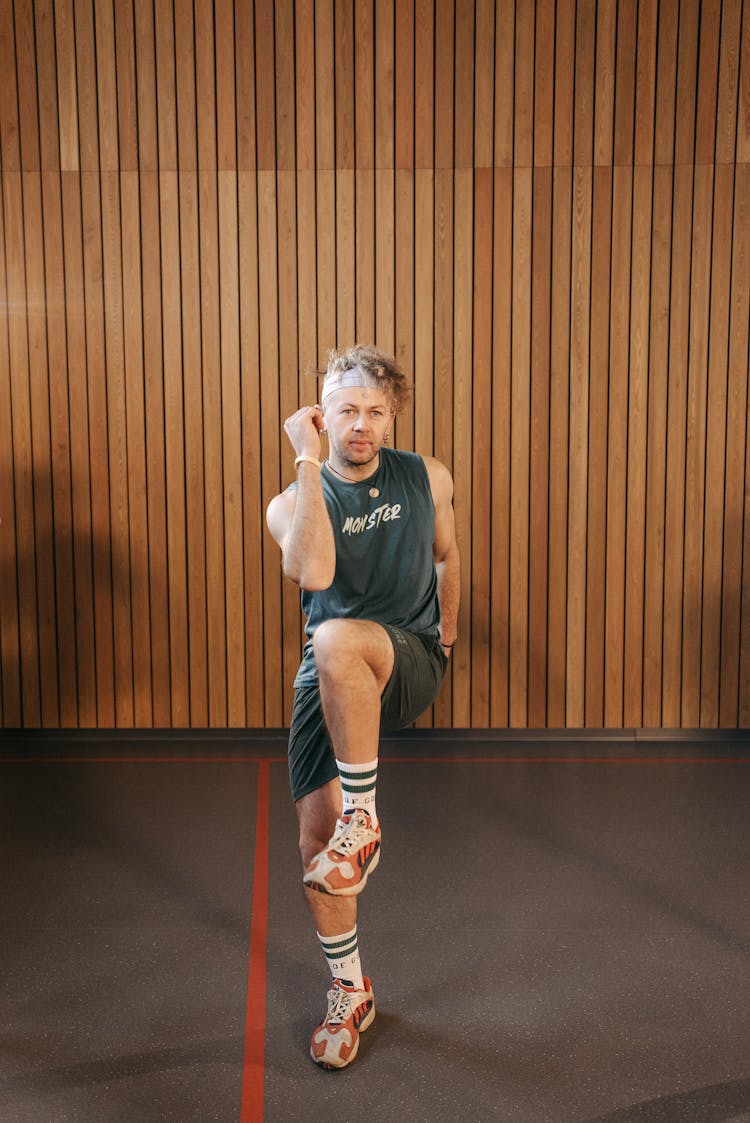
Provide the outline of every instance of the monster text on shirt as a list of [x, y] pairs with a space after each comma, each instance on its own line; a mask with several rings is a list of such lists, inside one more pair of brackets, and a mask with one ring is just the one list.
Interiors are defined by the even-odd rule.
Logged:
[[401, 504], [390, 505], [386, 503], [381, 505], [368, 515], [357, 517], [350, 516], [346, 518], [342, 528], [342, 532], [349, 535], [356, 534], [379, 527], [381, 523], [395, 520], [400, 518]]

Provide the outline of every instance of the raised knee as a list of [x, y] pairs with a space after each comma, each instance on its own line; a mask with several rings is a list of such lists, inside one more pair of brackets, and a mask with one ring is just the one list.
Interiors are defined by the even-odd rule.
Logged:
[[351, 629], [347, 620], [335, 619], [323, 621], [316, 629], [313, 636], [313, 650], [318, 663], [329, 663], [339, 658], [345, 658], [351, 642]]

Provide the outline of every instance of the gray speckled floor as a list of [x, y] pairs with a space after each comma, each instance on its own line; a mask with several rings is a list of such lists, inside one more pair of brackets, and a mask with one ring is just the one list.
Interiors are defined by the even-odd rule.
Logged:
[[[750, 1121], [750, 756], [747, 739], [687, 742], [486, 740], [423, 734], [384, 741], [378, 793], [384, 837], [381, 865], [360, 901], [360, 942], [365, 970], [373, 977], [378, 1014], [351, 1069], [333, 1074], [317, 1070], [307, 1055], [309, 1033], [323, 1013], [328, 977], [299, 889], [295, 818], [283, 763], [271, 763], [265, 1070], [266, 1123], [359, 1118], [420, 1123], [661, 1123]], [[143, 750], [104, 738], [54, 744], [54, 753], [80, 760], [11, 762], [14, 754], [44, 755], [44, 740], [2, 745], [0, 799], [3, 892], [0, 928], [0, 1122], [5, 1123], [207, 1123], [240, 1121], [258, 772], [254, 757], [279, 756], [279, 738], [229, 746], [207, 736], [187, 746], [206, 760], [153, 760], [180, 751], [174, 738]]]

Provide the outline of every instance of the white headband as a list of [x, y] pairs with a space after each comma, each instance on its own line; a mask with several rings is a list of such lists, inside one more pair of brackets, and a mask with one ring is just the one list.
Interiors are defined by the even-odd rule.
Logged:
[[376, 389], [380, 389], [381, 385], [376, 377], [358, 366], [343, 371], [340, 375], [334, 374], [327, 374], [325, 378], [321, 396], [321, 405], [333, 392], [349, 387], [364, 387]]

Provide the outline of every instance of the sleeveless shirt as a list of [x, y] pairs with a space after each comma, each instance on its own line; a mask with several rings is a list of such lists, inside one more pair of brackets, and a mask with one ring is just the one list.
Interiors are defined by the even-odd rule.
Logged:
[[437, 633], [439, 618], [436, 571], [433, 556], [435, 513], [429, 479], [423, 459], [419, 455], [383, 447], [377, 472], [361, 482], [340, 481], [325, 465], [321, 470], [323, 492], [335, 538], [336, 566], [333, 584], [323, 591], [301, 591], [301, 605], [306, 618], [305, 632], [308, 637], [294, 687], [317, 684], [317, 672], [312, 647], [312, 636], [319, 623], [331, 618], [366, 619], [434, 637]]

